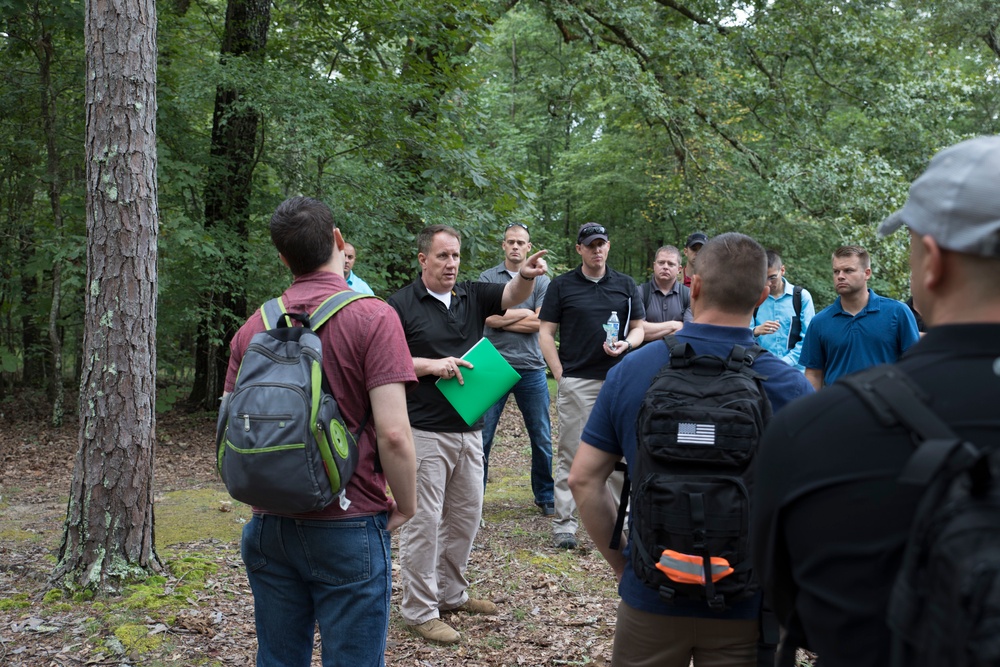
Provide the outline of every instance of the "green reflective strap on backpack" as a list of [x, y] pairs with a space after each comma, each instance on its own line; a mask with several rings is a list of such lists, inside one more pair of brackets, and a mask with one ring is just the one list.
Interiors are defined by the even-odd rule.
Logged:
[[310, 326], [315, 331], [347, 304], [362, 298], [378, 298], [371, 295], [346, 290], [332, 295], [319, 305], [310, 315]]
[[277, 327], [282, 317], [286, 311], [281, 297], [270, 300], [263, 304], [260, 309], [262, 319], [265, 330], [270, 330]]

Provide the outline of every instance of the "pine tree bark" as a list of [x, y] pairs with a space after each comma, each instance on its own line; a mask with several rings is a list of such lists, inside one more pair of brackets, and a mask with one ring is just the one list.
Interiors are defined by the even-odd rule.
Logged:
[[87, 226], [87, 278], [81, 387], [79, 444], [64, 531], [53, 581], [63, 586], [115, 591], [125, 582], [162, 569], [154, 551], [153, 500], [153, 462], [155, 438], [155, 337], [157, 281], [156, 25], [155, 0], [87, 0], [85, 23], [87, 78], [86, 86]]

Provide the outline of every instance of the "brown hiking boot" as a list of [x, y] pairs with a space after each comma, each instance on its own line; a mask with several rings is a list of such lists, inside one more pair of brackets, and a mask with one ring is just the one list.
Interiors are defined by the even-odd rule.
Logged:
[[422, 624], [409, 626], [410, 630], [429, 641], [442, 644], [451, 644], [459, 642], [461, 637], [460, 633], [450, 626], [439, 619], [432, 619]]
[[453, 612], [464, 612], [474, 614], [494, 615], [498, 614], [498, 608], [493, 602], [486, 600], [468, 598], [463, 604], [451, 609], [442, 611]]

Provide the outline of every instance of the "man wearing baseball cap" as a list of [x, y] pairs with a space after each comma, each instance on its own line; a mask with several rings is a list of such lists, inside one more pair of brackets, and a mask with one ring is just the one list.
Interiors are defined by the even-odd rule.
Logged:
[[[576, 506], [568, 484], [569, 471], [580, 442], [580, 436], [608, 371], [628, 352], [642, 344], [645, 310], [634, 279], [606, 265], [611, 246], [607, 230], [603, 225], [591, 222], [580, 227], [575, 248], [582, 261], [578, 267], [555, 278], [550, 283], [540, 313], [539, 343], [544, 357], [558, 385], [556, 405], [559, 422], [558, 450], [556, 454], [553, 530], [553, 546], [571, 550], [579, 546], [575, 534], [579, 525], [575, 516]], [[612, 347], [607, 344], [603, 327], [612, 312], [616, 313], [621, 326], [617, 342]], [[610, 486], [613, 492], [621, 490], [622, 478], [620, 473], [613, 477]], [[558, 329], [561, 341], [557, 349], [555, 338]]]
[[686, 260], [683, 272], [683, 285], [690, 287], [691, 279], [693, 272], [692, 263], [701, 247], [708, 241], [708, 236], [703, 232], [697, 231], [692, 233], [688, 236], [683, 250]]
[[[792, 643], [815, 651], [824, 667], [872, 667], [890, 664], [892, 632], [886, 617], [894, 581], [903, 564], [904, 549], [924, 486], [899, 482], [900, 474], [915, 450], [911, 433], [897, 423], [888, 427], [841, 381], [777, 414], [764, 434], [758, 455], [752, 523], [754, 557], [762, 582]], [[967, 140], [938, 153], [921, 176], [912, 184], [906, 204], [882, 223], [877, 232], [885, 237], [905, 227], [910, 241], [911, 291], [930, 330], [892, 366], [908, 375], [925, 396], [927, 406], [965, 441], [989, 450], [1000, 442], [1000, 360], [1000, 135]], [[914, 665], [911, 647], [892, 657]], [[989, 584], [982, 584], [982, 595], [988, 595]]]

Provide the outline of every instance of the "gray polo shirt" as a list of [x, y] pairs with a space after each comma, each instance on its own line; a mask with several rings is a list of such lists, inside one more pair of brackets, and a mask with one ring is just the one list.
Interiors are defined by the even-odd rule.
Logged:
[[[485, 325], [483, 333], [492, 343], [513, 368], [517, 370], [543, 370], [546, 366], [538, 341], [538, 333], [528, 334], [495, 329]], [[536, 278], [531, 296], [525, 301], [513, 308], [525, 308], [536, 312], [541, 306], [551, 279], [543, 275]], [[500, 264], [482, 272], [479, 278], [481, 282], [505, 284], [513, 278], [502, 262]]]
[[[689, 307], [685, 308], [683, 291], [689, 289], [680, 284], [679, 280], [675, 280], [669, 291], [663, 292], [652, 279], [641, 286], [642, 296], [650, 301], [646, 313], [646, 320], [650, 322], [659, 322], [678, 321], [689, 322], [693, 319]], [[645, 293], [653, 287], [651, 295]]]

